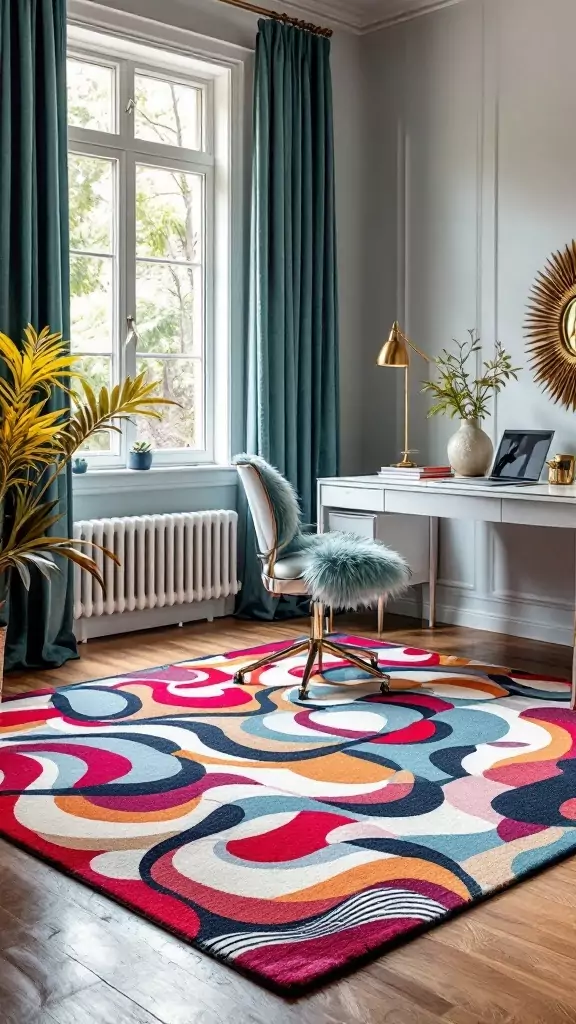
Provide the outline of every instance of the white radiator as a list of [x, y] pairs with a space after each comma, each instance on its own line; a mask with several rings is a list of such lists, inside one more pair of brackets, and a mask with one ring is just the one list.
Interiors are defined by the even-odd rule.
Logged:
[[231, 610], [233, 597], [240, 588], [237, 578], [237, 513], [233, 511], [206, 511], [202, 512], [89, 520], [74, 523], [74, 539], [94, 542], [114, 552], [120, 561], [119, 566], [97, 549], [90, 551], [102, 572], [106, 585], [106, 594], [89, 574], [75, 566], [75, 601], [74, 614], [80, 639], [202, 618], [212, 619]]

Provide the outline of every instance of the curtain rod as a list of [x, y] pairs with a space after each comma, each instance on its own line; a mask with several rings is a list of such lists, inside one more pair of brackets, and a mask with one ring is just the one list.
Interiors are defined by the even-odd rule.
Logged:
[[324, 37], [329, 38], [333, 35], [332, 29], [324, 28], [315, 25], [292, 17], [284, 13], [282, 13], [253, 4], [245, 0], [221, 0], [219, 1], [246, 11], [277, 20], [281, 22]]

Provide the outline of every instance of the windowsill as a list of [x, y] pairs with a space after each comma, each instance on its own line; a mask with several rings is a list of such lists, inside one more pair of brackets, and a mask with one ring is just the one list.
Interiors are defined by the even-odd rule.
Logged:
[[211, 465], [154, 466], [149, 470], [141, 471], [124, 468], [89, 468], [85, 474], [73, 474], [73, 492], [79, 495], [100, 495], [104, 493], [122, 493], [138, 491], [149, 491], [184, 488], [188, 489], [230, 486], [236, 484], [236, 469], [231, 466]]

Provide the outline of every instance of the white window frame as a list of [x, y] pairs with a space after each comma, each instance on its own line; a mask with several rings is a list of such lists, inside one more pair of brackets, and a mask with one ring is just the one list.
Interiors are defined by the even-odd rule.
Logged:
[[[229, 458], [228, 382], [221, 379], [222, 371], [229, 375], [230, 359], [218, 357], [219, 380], [216, 375], [215, 304], [217, 300], [215, 284], [216, 187], [214, 76], [214, 68], [195, 59], [187, 62], [179, 55], [177, 60], [169, 53], [149, 46], [144, 54], [141, 44], [132, 55], [125, 42], [107, 35], [77, 42], [74, 37], [83, 34], [71, 32], [67, 56], [115, 69], [115, 134], [86, 128], [68, 127], [68, 152], [116, 159], [115, 289], [112, 364], [113, 384], [123, 375], [134, 375], [136, 367], [136, 342], [124, 343], [128, 333], [128, 317], [135, 316], [136, 267], [135, 178], [136, 163], [201, 174], [204, 182], [203, 267], [203, 413], [204, 445], [202, 449], [155, 450], [154, 462], [158, 467], [212, 464]], [[191, 150], [135, 138], [134, 117], [126, 110], [134, 93], [134, 76], [136, 72], [193, 86], [202, 93], [202, 150]], [[94, 468], [118, 469], [126, 466], [128, 450], [135, 437], [135, 427], [128, 423], [123, 430], [118, 451], [109, 454], [87, 453], [86, 457]], [[218, 186], [219, 218], [226, 217], [230, 196]], [[216, 402], [226, 415], [226, 441], [223, 436], [222, 423], [216, 424]]]

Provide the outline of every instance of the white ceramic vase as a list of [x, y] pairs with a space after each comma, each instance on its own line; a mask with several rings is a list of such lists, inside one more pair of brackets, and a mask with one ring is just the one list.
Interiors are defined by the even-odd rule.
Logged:
[[493, 460], [494, 451], [491, 439], [482, 429], [476, 419], [462, 419], [459, 429], [449, 440], [447, 450], [449, 461], [454, 472], [457, 477], [480, 477], [486, 474]]

